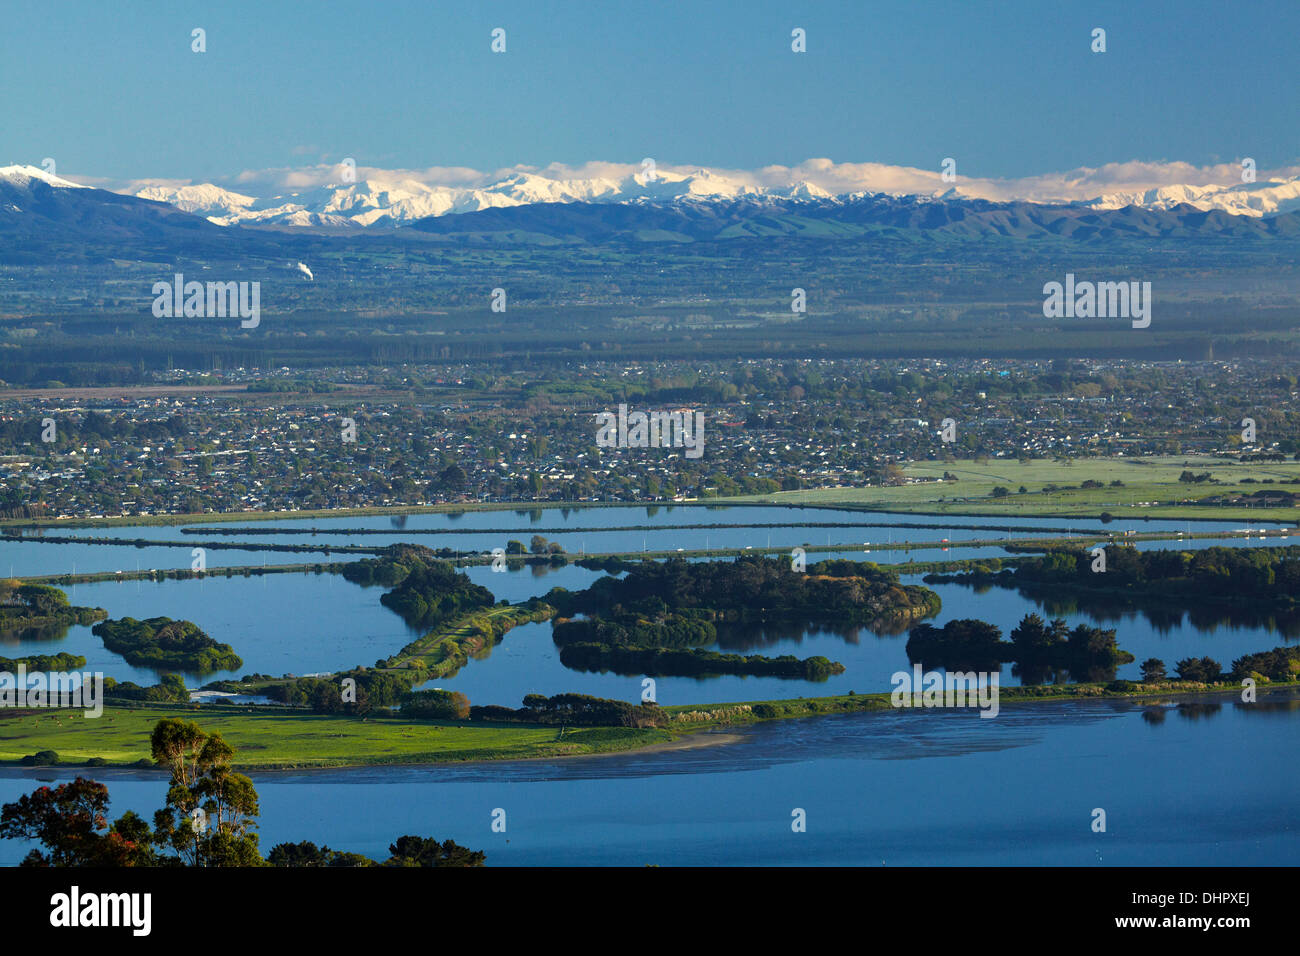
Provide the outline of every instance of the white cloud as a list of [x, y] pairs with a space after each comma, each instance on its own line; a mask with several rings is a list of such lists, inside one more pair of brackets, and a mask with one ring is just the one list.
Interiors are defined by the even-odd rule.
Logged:
[[[1132, 161], [1017, 178], [966, 176], [958, 159], [956, 184], [944, 183], [939, 170], [871, 163], [838, 163], [826, 158], [813, 158], [792, 167], [775, 165], [752, 169], [709, 168], [712, 174], [749, 185], [782, 188], [806, 181], [836, 195], [858, 192], [929, 195], [944, 192], [954, 184], [962, 196], [994, 200], [1069, 201], [1090, 199], [1105, 193], [1146, 191], [1169, 185], [1225, 186], [1241, 183], [1239, 162], [1202, 166], [1176, 161]], [[558, 180], [624, 179], [641, 173], [641, 164], [592, 161], [577, 166], [555, 163], [542, 167], [519, 165], [488, 171], [462, 167], [430, 167], [422, 169], [398, 169], [357, 166], [357, 178], [390, 181], [412, 181], [433, 187], [479, 188], [518, 174], [532, 174]], [[315, 166], [243, 171], [227, 185], [256, 192], [312, 188], [339, 182], [341, 168], [335, 164], [319, 164]], [[1300, 166], [1258, 170], [1258, 181], [1288, 179], [1300, 175]], [[659, 172], [685, 176], [700, 171], [700, 166], [657, 162]]]

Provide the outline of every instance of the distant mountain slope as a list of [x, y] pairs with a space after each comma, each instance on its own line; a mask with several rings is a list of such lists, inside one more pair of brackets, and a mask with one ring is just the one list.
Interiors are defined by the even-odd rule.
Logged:
[[1179, 205], [1190, 205], [1203, 211], [1218, 210], [1236, 215], [1266, 217], [1300, 210], [1300, 179], [1219, 186], [1175, 185], [1142, 192], [1121, 192], [1109, 194], [1078, 204], [1095, 209], [1115, 209], [1132, 206], [1148, 209], [1171, 209]]
[[[726, 203], [749, 199], [797, 199], [836, 205], [874, 199], [936, 203], [989, 199], [979, 186], [948, 186], [928, 192], [899, 193], [893, 190], [852, 188], [835, 194], [807, 180], [792, 178], [781, 185], [758, 185], [742, 176], [698, 168], [683, 172], [656, 171], [650, 174], [567, 177], [517, 171], [494, 182], [474, 186], [430, 184], [403, 173], [378, 172], [355, 183], [332, 183], [261, 198], [211, 185], [149, 185], [133, 193], [141, 198], [165, 201], [222, 225], [254, 224], [293, 227], [392, 227], [431, 217], [540, 204], [573, 203], [628, 204], [699, 202]], [[1206, 212], [1215, 210], [1250, 218], [1265, 218], [1300, 210], [1300, 178], [1225, 185], [1173, 185], [1145, 191], [1116, 192], [1085, 199], [1001, 196], [994, 201], [1040, 205], [1069, 205], [1107, 211], [1129, 207], [1166, 212], [1184, 204]], [[912, 177], [913, 189], [924, 189], [923, 181]]]
[[[641, 243], [683, 243], [769, 237], [823, 239], [880, 238], [1066, 240], [1101, 242], [1125, 238], [1212, 237], [1257, 241], [1278, 238], [1300, 238], [1300, 210], [1266, 217], [1239, 215], [1157, 197], [1150, 205], [1100, 209], [1088, 204], [1057, 205], [965, 199], [948, 193], [938, 198], [876, 194], [829, 197], [799, 189], [796, 197], [745, 192], [727, 199], [718, 183], [705, 195], [671, 196], [672, 192], [700, 190], [700, 177], [659, 184], [666, 196], [642, 196], [632, 201], [579, 201], [555, 197], [572, 195], [577, 186], [549, 192], [550, 180], [515, 176], [516, 194], [542, 198], [447, 215], [433, 194], [394, 190], [375, 192], [370, 183], [332, 192], [323, 213], [297, 209], [286, 222], [279, 214], [246, 220], [242, 227], [226, 228], [197, 214], [212, 206], [256, 212], [254, 198], [205, 186], [150, 193], [171, 199], [165, 202], [79, 186], [30, 167], [0, 167], [0, 236], [56, 247], [116, 243], [172, 244], [191, 253], [301, 257], [295, 247], [312, 241], [311, 233], [291, 226], [347, 226], [346, 235], [359, 235], [361, 222], [380, 223], [382, 203], [408, 203], [408, 213], [426, 212], [391, 236], [495, 244], [636, 242]], [[23, 250], [11, 244], [0, 257], [12, 262]]]
[[218, 228], [207, 221], [168, 204], [81, 186], [54, 177], [33, 166], [0, 166], [0, 235], [10, 238], [123, 240], [142, 239], [187, 238], [218, 232]]
[[172, 187], [150, 186], [135, 193], [140, 197], [165, 201], [205, 216], [218, 225], [246, 224], [367, 227], [396, 225], [429, 217], [543, 203], [597, 202], [616, 203], [643, 201], [670, 202], [683, 199], [730, 200], [743, 196], [770, 196], [780, 198], [831, 198], [827, 192], [805, 181], [783, 188], [759, 188], [702, 168], [689, 174], [661, 173], [614, 178], [556, 179], [529, 173], [516, 173], [480, 188], [429, 185], [410, 178], [370, 178], [349, 184], [337, 183], [262, 199], [257, 199], [212, 185]]
[[768, 236], [827, 238], [911, 233], [974, 238], [998, 236], [1021, 239], [1056, 237], [1087, 241], [1129, 237], [1229, 236], [1250, 239], [1300, 236], [1300, 212], [1265, 219], [1238, 216], [1181, 205], [1166, 210], [1129, 207], [1113, 210], [1020, 203], [994, 203], [982, 200], [934, 200], [875, 196], [830, 202], [764, 198], [706, 202], [600, 204], [590, 203], [544, 203], [422, 219], [409, 228], [441, 236], [501, 241], [600, 242], [614, 240], [687, 242]]

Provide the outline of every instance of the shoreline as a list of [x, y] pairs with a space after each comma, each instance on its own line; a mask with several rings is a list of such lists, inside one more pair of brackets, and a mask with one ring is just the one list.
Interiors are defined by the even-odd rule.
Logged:
[[[673, 739], [582, 753], [482, 756], [458, 759], [453, 756], [443, 760], [414, 759], [364, 763], [300, 766], [234, 764], [235, 769], [251, 775], [346, 772], [392, 769], [439, 768], [449, 766], [485, 766], [494, 764], [660, 754], [732, 745], [748, 739], [745, 727], [775, 721], [893, 712], [898, 709], [889, 705], [890, 692], [849, 697], [798, 698], [772, 702], [743, 702], [739, 704], [681, 705], [681, 711], [698, 710], [705, 706], [717, 709], [764, 704], [795, 705], [806, 708], [801, 711], [700, 723], [695, 727], [681, 730]], [[1226, 686], [1205, 686], [1124, 692], [1103, 692], [1100, 685], [1067, 685], [1078, 690], [1071, 692], [1000, 696], [999, 709], [1039, 703], [1072, 702], [1102, 703], [1107, 702], [1156, 703], [1173, 698], [1220, 698], [1241, 693], [1241, 686], [1233, 684]], [[12, 760], [0, 761], [0, 777], [33, 778], [39, 774], [80, 776], [92, 772], [131, 779], [150, 779], [166, 776], [162, 770], [125, 764], [109, 764], [93, 767], [73, 762], [31, 767]], [[1300, 690], [1300, 680], [1259, 685], [1257, 691], [1262, 698], [1276, 691]], [[187, 708], [184, 713], [202, 724], [202, 717]], [[820, 709], [828, 704], [852, 701], [852, 705]], [[946, 711], [954, 708], [938, 707], [931, 710]]]
[[[421, 761], [293, 767], [231, 765], [234, 770], [260, 777], [270, 775], [348, 773], [363, 771], [399, 769], [413, 770], [481, 766], [544, 761], [565, 761], [688, 751], [732, 745], [743, 741], [750, 735], [724, 732], [716, 728], [702, 727], [687, 732], [674, 739], [625, 748], [583, 753], [488, 757], [463, 760]], [[37, 775], [63, 772], [79, 776], [91, 771], [126, 779], [166, 779], [168, 772], [160, 768], [146, 768], [129, 765], [109, 765], [94, 767], [69, 762], [39, 767], [28, 767], [13, 761], [0, 761], [0, 779], [38, 779]]]

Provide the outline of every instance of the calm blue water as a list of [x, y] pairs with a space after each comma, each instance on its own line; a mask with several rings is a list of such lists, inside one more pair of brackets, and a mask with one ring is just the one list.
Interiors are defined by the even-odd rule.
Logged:
[[[683, 752], [459, 766], [254, 775], [262, 806], [260, 834], [264, 852], [277, 842], [307, 839], [382, 858], [390, 841], [405, 832], [447, 839], [487, 852], [489, 865], [1065, 865], [1126, 866], [1183, 865], [1263, 866], [1292, 864], [1300, 855], [1299, 766], [1295, 760], [1300, 698], [1278, 693], [1249, 706], [1222, 699], [1206, 706], [1139, 706], [1129, 702], [1047, 703], [1004, 708], [995, 720], [955, 711], [905, 711], [778, 722], [741, 729], [741, 743]], [[166, 794], [163, 779], [120, 771], [98, 773], [111, 789], [113, 815], [132, 808], [148, 818]], [[43, 783], [72, 779], [73, 770], [0, 772], [0, 800], [9, 801]], [[27, 847], [8, 841], [0, 843], [0, 864], [20, 861]], [[506, 810], [507, 833], [490, 832], [495, 808]], [[791, 832], [793, 809], [806, 811], [807, 832]], [[1106, 811], [1106, 833], [1091, 831], [1094, 808]]]
[[[69, 586], [72, 603], [104, 607], [112, 618], [166, 616], [193, 620], [216, 639], [231, 644], [245, 662], [237, 671], [186, 676], [190, 686], [249, 673], [311, 674], [372, 663], [395, 652], [418, 635], [378, 602], [382, 590], [351, 585], [335, 575], [297, 573], [230, 579], [220, 577], [168, 582], [115, 581]], [[822, 683], [753, 677], [657, 678], [656, 697], [662, 703], [707, 703], [888, 690], [892, 673], [908, 668], [904, 634], [878, 634], [864, 628], [811, 628], [748, 629], [722, 635], [717, 650], [748, 654], [824, 656], [845, 664], [847, 672]], [[1116, 676], [1137, 678], [1140, 662], [1154, 655], [1171, 666], [1181, 658], [1208, 654], [1227, 666], [1236, 657], [1289, 642], [1288, 632], [1269, 620], [1192, 620], [1181, 612], [1147, 615], [1104, 608], [1050, 607], [998, 588], [979, 594], [962, 586], [939, 585], [944, 607], [935, 624], [962, 617], [981, 617], [1008, 631], [1028, 612], [1117, 628], [1120, 645], [1137, 657]], [[435, 685], [464, 692], [475, 703], [517, 706], [526, 693], [576, 692], [635, 701], [641, 695], [641, 675], [573, 672], [561, 666], [546, 623], [517, 627], [488, 655]], [[794, 520], [869, 520], [914, 518], [806, 509], [738, 508], [662, 508], [652, 516], [643, 507], [560, 510], [410, 516], [407, 525], [445, 526], [464, 522], [487, 528], [525, 519], [552, 527], [564, 521], [586, 525]], [[60, 640], [0, 640], [0, 657], [66, 651], [86, 656], [89, 667], [121, 680], [156, 683], [156, 672], [127, 665], [85, 627], [73, 627]], [[516, 603], [558, 586], [578, 591], [601, 575], [578, 567], [531, 567], [500, 573], [480, 565], [465, 572], [500, 598]], [[1003, 548], [869, 550], [858, 546], [809, 558], [840, 557], [884, 563], [952, 557], [1005, 557]], [[20, 550], [24, 559], [58, 563], [60, 554], [83, 552], [90, 557], [122, 559], [137, 553], [135, 548], [3, 542], [0, 547]], [[303, 555], [208, 551], [209, 568], [219, 568], [227, 556], [258, 565], [262, 558], [302, 562]], [[875, 531], [877, 541], [895, 534], [921, 534], [929, 541], [960, 534], [953, 529]], [[1187, 542], [1145, 542], [1140, 547], [1196, 548], [1244, 541], [1207, 539]], [[652, 548], [678, 547], [684, 531], [650, 532]], [[129, 537], [166, 534], [180, 539], [179, 528], [108, 529]], [[386, 518], [332, 519], [333, 524], [347, 527], [392, 525]], [[188, 549], [154, 548], [178, 566], [189, 566]], [[864, 530], [848, 525], [841, 529], [817, 529], [816, 533], [867, 537]], [[757, 547], [765, 546], [769, 530], [735, 530], [735, 535], [759, 536]], [[809, 528], [786, 528], [796, 541], [808, 542]], [[1251, 539], [1251, 545], [1281, 546], [1292, 539]], [[1019, 682], [1007, 664], [1000, 679], [1007, 685]], [[622, 539], [641, 538], [641, 533], [606, 532]], [[1061, 519], [1032, 519], [1043, 525], [1064, 526]]]
[[[1292, 862], [1298, 854], [1296, 737], [1300, 700], [1288, 694], [1285, 702], [1188, 708], [1105, 702], [1005, 707], [994, 721], [963, 712], [913, 711], [784, 722], [743, 729], [741, 743], [697, 750], [562, 761], [258, 775], [264, 851], [282, 840], [308, 839], [378, 857], [403, 832], [438, 836], [488, 851], [490, 864], [766, 864], [917, 865], [921, 864], [1272, 865]], [[105, 607], [113, 617], [164, 615], [192, 619], [245, 658], [240, 672], [313, 674], [376, 661], [416, 636], [379, 602], [381, 588], [359, 588], [334, 575], [297, 573], [248, 578], [82, 584], [68, 589], [73, 603]], [[951, 519], [943, 530], [897, 527], [914, 518], [810, 509], [612, 508], [411, 516], [402, 530], [389, 518], [317, 520], [319, 526], [393, 528], [391, 539], [483, 551], [544, 528], [723, 522], [842, 521], [841, 527], [542, 532], [571, 551], [745, 546], [843, 545], [832, 556], [889, 562], [1006, 555], [1001, 548], [881, 551], [870, 542], [958, 540], [1001, 535], [973, 525], [1017, 523], [1006, 519]], [[944, 608], [934, 622], [977, 616], [1008, 630], [1029, 611], [1117, 628], [1120, 645], [1142, 659], [1210, 655], [1222, 661], [1288, 642], [1287, 629], [1246, 609], [1195, 620], [1183, 612], [1141, 613], [1108, 607], [1043, 606], [1015, 592], [938, 585]], [[889, 689], [892, 672], [907, 668], [905, 636], [852, 628], [795, 628], [725, 632], [717, 649], [766, 654], [824, 655], [847, 665], [846, 673], [821, 684], [765, 678], [658, 678], [660, 703], [710, 703]], [[546, 623], [514, 629], [490, 654], [437, 685], [464, 691], [474, 703], [518, 705], [524, 694], [571, 691], [635, 701], [641, 693], [641, 675], [589, 674], [563, 669]], [[189, 548], [129, 548], [0, 541], [0, 571], [8, 560], [17, 574], [166, 567], [189, 567]], [[59, 638], [0, 643], [0, 656], [73, 651], [110, 676], [151, 684], [157, 676], [107, 653], [89, 628], [75, 627]], [[513, 603], [553, 588], [582, 589], [601, 575], [575, 567], [493, 572], [484, 565], [466, 570], [472, 579]], [[130, 807], [147, 815], [161, 804], [166, 787], [158, 776], [103, 771], [118, 813]], [[208, 566], [350, 559], [334, 556], [209, 550]], [[0, 800], [12, 800], [44, 780], [69, 779], [76, 770], [0, 771]], [[143, 527], [92, 533], [188, 541], [179, 529]], [[327, 535], [283, 541], [379, 545], [391, 538]], [[1138, 530], [1231, 527], [1206, 523], [1134, 522]], [[1210, 539], [1139, 545], [1188, 549], [1245, 541]], [[1026, 518], [1022, 524], [1093, 530], [1095, 523]], [[26, 848], [0, 842], [0, 863], [16, 863]], [[507, 810], [508, 833], [490, 832], [491, 811]], [[1106, 834], [1089, 829], [1095, 806], [1109, 814]], [[790, 831], [792, 809], [807, 811], [807, 833]], [[517, 527], [510, 535], [469, 535], [459, 529]], [[420, 526], [446, 530], [446, 536], [398, 536]], [[1284, 546], [1288, 539], [1254, 540], [1251, 545]], [[187, 677], [191, 686], [230, 674]], [[1137, 677], [1137, 662], [1117, 675]]]
[[[245, 663], [238, 671], [186, 676], [191, 687], [221, 678], [253, 673], [278, 675], [330, 672], [362, 664], [372, 666], [377, 659], [389, 656], [419, 635], [379, 602], [383, 590], [350, 584], [337, 575], [292, 573], [243, 578], [207, 578], [168, 582], [114, 581], [69, 586], [66, 590], [73, 604], [105, 608], [111, 618], [132, 617], [139, 619], [161, 616], [193, 620], [217, 641], [230, 644]], [[142, 684], [157, 683], [158, 671], [133, 666], [106, 650], [88, 626], [73, 626], [58, 640], [0, 640], [0, 656], [9, 657], [65, 651], [87, 657], [86, 669]]]
[[[207, 549], [207, 568], [352, 560], [357, 556], [323, 549], [350, 546], [380, 547], [402, 542], [483, 554], [515, 538], [527, 543], [535, 532], [561, 544], [569, 553], [779, 547], [843, 545], [856, 551], [873, 543], [930, 542], [1044, 536], [1033, 528], [1054, 528], [1079, 533], [1229, 530], [1242, 524], [1202, 521], [1118, 520], [1107, 526], [1094, 519], [937, 517], [792, 507], [663, 506], [527, 510], [342, 518], [213, 523], [212, 530], [291, 528], [317, 529], [315, 534], [255, 535], [209, 535], [213, 540], [229, 544], [305, 544], [322, 549], [306, 553]], [[0, 574], [27, 576], [60, 573], [190, 568], [192, 559], [190, 547], [54, 544], [0, 539]], [[200, 533], [186, 534], [180, 526], [133, 526], [59, 529], [48, 532], [56, 536], [181, 542], [192, 545], [204, 541], [204, 525], [185, 526]], [[769, 525], [776, 527], [716, 528], [675, 528], [645, 531], [564, 530], [653, 525], [702, 525], [711, 523]], [[1005, 554], [1000, 548], [960, 548], [948, 553], [968, 558]], [[392, 533], [355, 536], [328, 533], [339, 528], [372, 528]], [[909, 558], [907, 552], [876, 550], [873, 559], [891, 563]], [[939, 547], [909, 552], [912, 559], [938, 558], [945, 552]], [[783, 522], [836, 523], [839, 527], [821, 528], [782, 526]], [[906, 528], [905, 524], [943, 524], [938, 528]], [[1024, 531], [989, 530], [988, 526], [1023, 527]], [[499, 533], [469, 533], [471, 529], [510, 529]], [[1196, 541], [1183, 547], [1206, 547], [1215, 542]], [[1287, 539], [1270, 539], [1266, 544], [1285, 544]], [[435, 530], [439, 534], [413, 534], [421, 530]]]

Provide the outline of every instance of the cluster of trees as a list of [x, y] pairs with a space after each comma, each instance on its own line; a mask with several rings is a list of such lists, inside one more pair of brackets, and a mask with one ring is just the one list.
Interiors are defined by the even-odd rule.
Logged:
[[[1010, 641], [1001, 641], [998, 627], [972, 618], [952, 621], [939, 629], [925, 623], [912, 629], [907, 645], [909, 660], [952, 670], [991, 669], [1003, 662], [1016, 662], [1023, 684], [1039, 683], [1053, 671], [1065, 671], [1078, 679], [1101, 680], [1112, 678], [1117, 665], [1134, 661], [1134, 656], [1117, 648], [1114, 631], [1080, 625], [1071, 630], [1063, 619], [1044, 621], [1038, 614], [1029, 614], [1009, 633]], [[1220, 661], [1208, 656], [1180, 659], [1175, 666], [1175, 680], [1210, 683], [1254, 677], [1274, 681], [1294, 681], [1300, 678], [1300, 647], [1280, 647], [1234, 659], [1231, 670], [1225, 674]], [[1140, 664], [1142, 683], [1162, 683], [1170, 680], [1165, 662], [1152, 656]]]
[[1292, 681], [1300, 679], [1300, 647], [1277, 647], [1271, 650], [1245, 656], [1233, 661], [1231, 676], [1237, 680], [1257, 674], [1272, 681]]
[[93, 627], [92, 633], [102, 638], [106, 648], [135, 666], [195, 673], [236, 669], [244, 663], [230, 645], [217, 642], [192, 622], [164, 617], [156, 617], [141, 621], [128, 617], [120, 619], [103, 621]]
[[10, 578], [0, 581], [0, 603], [6, 610], [11, 609], [38, 615], [46, 615], [56, 613], [69, 607], [67, 596], [62, 590], [45, 585], [23, 584], [17, 579]]
[[422, 691], [412, 691], [404, 697], [401, 704], [402, 715], [426, 719], [465, 719], [470, 716], [471, 708], [469, 698], [463, 693], [438, 689]]
[[350, 582], [365, 586], [378, 585], [391, 588], [401, 583], [414, 567], [434, 563], [438, 557], [437, 552], [421, 545], [397, 544], [389, 547], [376, 557], [363, 559], [345, 564], [341, 570], [343, 577]]
[[449, 562], [436, 561], [415, 563], [396, 587], [381, 596], [381, 603], [396, 612], [411, 626], [430, 628], [450, 618], [496, 604], [496, 599], [490, 590], [474, 583], [464, 574], [455, 570]]
[[603, 571], [609, 574], [619, 574], [638, 566], [643, 562], [631, 561], [615, 556], [605, 557], [586, 557], [575, 559], [572, 563], [579, 567], [590, 570]]
[[633, 646], [614, 646], [596, 643], [576, 643], [563, 646], [560, 653], [561, 663], [573, 669], [588, 671], [610, 671], [626, 675], [642, 674], [653, 676], [693, 676], [725, 674], [762, 676], [822, 681], [845, 670], [844, 665], [822, 656], [800, 659], [791, 655], [773, 657], [719, 653], [697, 649]]
[[190, 693], [181, 677], [174, 674], [162, 674], [158, 684], [143, 687], [131, 681], [119, 682], [109, 676], [104, 679], [105, 696], [120, 699], [150, 702], [189, 702]]
[[1221, 679], [1222, 671], [1220, 662], [1207, 656], [1197, 658], [1189, 658], [1179, 661], [1176, 666], [1178, 678], [1181, 680], [1208, 683], [1212, 683]]
[[[268, 699], [295, 706], [308, 707], [318, 713], [338, 713], [356, 716], [368, 714], [378, 707], [388, 707], [398, 703], [409, 693], [416, 675], [360, 667], [326, 678], [304, 677], [271, 684], [263, 692]], [[355, 683], [345, 685], [344, 680], [350, 680]]]
[[1079, 583], [1092, 588], [1123, 588], [1175, 595], [1191, 599], [1255, 597], [1293, 606], [1300, 591], [1300, 548], [1294, 546], [1275, 548], [1241, 548], [1215, 547], [1185, 552], [1161, 550], [1140, 551], [1131, 546], [1107, 545], [1105, 573], [1092, 572], [1093, 555], [1085, 551], [1055, 551], [1020, 564], [1011, 574], [1016, 582]]
[[86, 660], [84, 656], [61, 652], [51, 655], [34, 655], [17, 658], [0, 658], [0, 671], [14, 673], [21, 664], [28, 673], [38, 671], [60, 671], [64, 672], [77, 670], [85, 666]]
[[[1207, 656], [1196, 658], [1188, 658], [1178, 661], [1176, 665], [1177, 680], [1211, 683], [1219, 681], [1223, 676], [1220, 662]], [[1140, 665], [1143, 683], [1161, 683], [1170, 680], [1164, 662], [1157, 658], [1149, 658]], [[1242, 676], [1249, 676], [1249, 671], [1243, 671]], [[1234, 664], [1234, 677], [1237, 669]], [[1242, 662], [1250, 659], [1243, 657]]]
[[553, 627], [553, 639], [556, 645], [562, 647], [570, 644], [589, 643], [617, 646], [672, 648], [700, 647], [717, 641], [717, 629], [711, 621], [696, 612], [672, 613], [661, 598], [653, 597], [636, 602], [631, 608], [616, 604], [606, 615], [582, 619], [557, 621]]
[[1027, 683], [1041, 682], [1051, 671], [1066, 671], [1083, 679], [1103, 679], [1114, 674], [1116, 666], [1134, 661], [1134, 656], [1118, 648], [1115, 629], [1104, 630], [1080, 623], [1072, 631], [1061, 618], [1046, 622], [1038, 614], [1027, 614], [1011, 632], [1009, 641], [1002, 641], [999, 627], [976, 619], [956, 619], [939, 628], [929, 624], [921, 624], [911, 630], [906, 647], [909, 660], [950, 670], [993, 670], [1004, 662], [1018, 663], [1020, 676]]
[[546, 598], [563, 615], [604, 610], [618, 605], [631, 606], [647, 598], [660, 598], [669, 609], [696, 608], [713, 610], [716, 616], [731, 619], [765, 618], [785, 616], [825, 617], [862, 622], [900, 612], [916, 618], [939, 610], [938, 597], [927, 588], [899, 585], [896, 573], [869, 562], [829, 561], [810, 566], [805, 572], [793, 570], [789, 559], [742, 555], [731, 562], [691, 562], [676, 557], [660, 562], [643, 562], [632, 567], [623, 578], [603, 577], [585, 591], [573, 593], [554, 588]]
[[[56, 787], [44, 786], [0, 808], [0, 838], [38, 842], [43, 849], [31, 849], [21, 865], [31, 867], [224, 866], [372, 866], [377, 862], [359, 855], [335, 851], [310, 843], [278, 844], [264, 860], [259, 850], [256, 820], [260, 811], [258, 796], [250, 778], [231, 769], [234, 751], [217, 733], [207, 734], [194, 722], [171, 718], [159, 721], [151, 735], [152, 759], [171, 773], [164, 806], [154, 814], [153, 825], [131, 810], [109, 823], [109, 789], [102, 783], [81, 777]], [[485, 855], [453, 843], [415, 836], [403, 836], [390, 846], [390, 857], [382, 866], [479, 866]]]
[[107, 618], [105, 609], [71, 606], [63, 590], [46, 585], [24, 584], [15, 578], [0, 580], [0, 633], [78, 624], [86, 625]]
[[522, 555], [529, 552], [534, 555], [563, 555], [566, 550], [557, 542], [552, 542], [541, 535], [532, 535], [527, 552], [522, 542], [516, 539], [509, 540], [505, 549], [507, 555]]
[[636, 705], [623, 701], [572, 693], [565, 693], [548, 697], [538, 694], [525, 695], [520, 709], [492, 705], [471, 707], [470, 719], [555, 725], [655, 727], [664, 725], [668, 720], [656, 703], [648, 702]]
[[409, 835], [405, 835], [389, 846], [389, 858], [381, 863], [360, 854], [335, 850], [307, 841], [277, 844], [267, 856], [266, 864], [277, 867], [365, 867], [378, 866], [413, 867], [475, 867], [484, 865], [485, 855], [484, 851], [473, 851], [450, 840], [439, 843], [436, 839]]
[[[545, 598], [566, 616], [553, 625], [553, 639], [561, 649], [561, 662], [576, 669], [675, 676], [714, 674], [747, 674], [818, 680], [843, 671], [843, 665], [824, 658], [746, 656], [699, 650], [717, 640], [716, 620], [740, 621], [787, 617], [810, 619], [830, 617], [845, 623], [887, 620], [891, 615], [911, 620], [939, 610], [939, 598], [927, 588], [899, 586], [897, 574], [871, 563], [831, 559], [797, 572], [788, 560], [743, 555], [730, 562], [688, 562], [678, 557], [661, 562], [619, 563], [613, 570], [628, 569], [625, 578], [603, 577], [582, 593], [555, 588]], [[585, 619], [566, 619], [575, 613], [587, 613]]]

